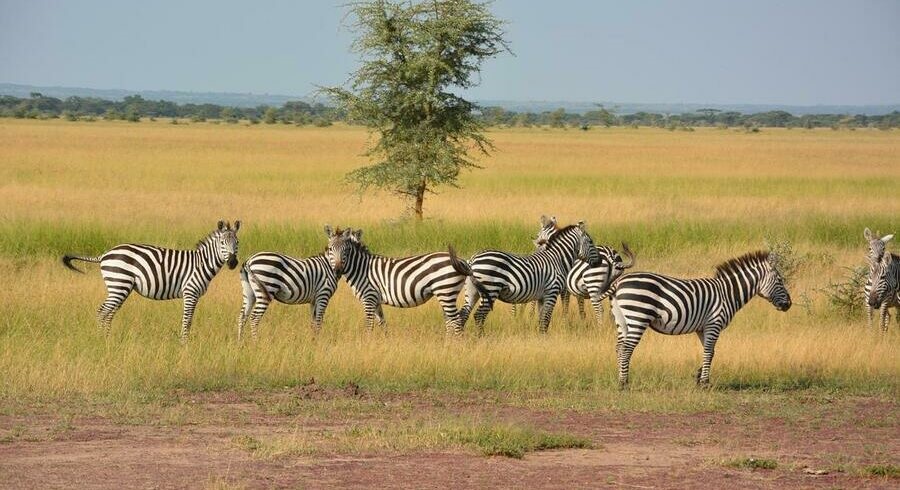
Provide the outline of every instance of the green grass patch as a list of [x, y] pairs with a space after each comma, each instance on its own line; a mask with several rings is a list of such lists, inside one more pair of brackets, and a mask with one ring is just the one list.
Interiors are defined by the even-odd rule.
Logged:
[[875, 464], [862, 467], [861, 470], [864, 475], [871, 476], [895, 479], [900, 478], [900, 466], [889, 464]]
[[748, 469], [752, 470], [761, 469], [772, 470], [778, 468], [778, 464], [774, 459], [758, 458], [754, 458], [736, 458], [727, 460], [722, 463], [723, 466], [731, 468], [742, 469]]

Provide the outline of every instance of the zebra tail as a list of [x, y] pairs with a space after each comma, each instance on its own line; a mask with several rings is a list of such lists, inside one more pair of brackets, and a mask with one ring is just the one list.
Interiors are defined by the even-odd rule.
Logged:
[[622, 241], [622, 246], [623, 252], [630, 260], [627, 265], [623, 265], [623, 269], [632, 268], [635, 264], [636, 260], [635, 255], [630, 249], [626, 243]]
[[448, 245], [448, 252], [451, 264], [457, 272], [468, 277], [468, 278], [476, 288], [481, 296], [484, 297], [490, 293], [475, 277], [471, 267], [467, 262], [459, 258], [454, 249], [451, 245]]
[[79, 273], [84, 273], [83, 271], [75, 267], [71, 262], [74, 260], [76, 260], [94, 263], [98, 263], [101, 261], [101, 257], [92, 257], [69, 255], [64, 255], [62, 258], [63, 265], [69, 269]]

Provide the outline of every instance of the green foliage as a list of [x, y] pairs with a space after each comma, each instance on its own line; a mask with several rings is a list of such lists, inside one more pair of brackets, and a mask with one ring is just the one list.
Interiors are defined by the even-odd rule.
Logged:
[[273, 124], [277, 122], [277, 109], [270, 107], [266, 109], [266, 110], [263, 116], [263, 121], [267, 124]]
[[365, 154], [376, 160], [375, 164], [352, 171], [347, 177], [364, 191], [370, 188], [388, 189], [408, 200], [417, 217], [421, 219], [424, 194], [441, 185], [455, 186], [461, 170], [478, 167], [468, 155], [472, 146], [484, 154], [493, 146], [483, 134], [484, 124], [474, 115], [475, 105], [450, 92], [451, 88], [473, 88], [483, 61], [507, 49], [503, 36], [502, 22], [493, 17], [486, 5], [468, 0], [435, 0], [428, 2], [400, 2], [389, 0], [375, 0], [351, 4], [351, 14], [355, 19], [354, 28], [358, 35], [352, 49], [363, 57], [362, 66], [353, 74], [349, 88], [333, 87], [322, 90], [347, 112], [349, 120], [366, 125], [380, 136]]
[[820, 290], [827, 296], [829, 306], [834, 310], [846, 318], [857, 317], [860, 313], [865, 301], [864, 294], [864, 288], [868, 274], [868, 270], [866, 266], [859, 266], [854, 268], [845, 268], [847, 274], [843, 281], [831, 282], [826, 287]]
[[892, 464], [876, 464], [874, 465], [870, 465], [863, 468], [863, 473], [872, 476], [896, 479], [900, 477], [900, 467]]
[[766, 469], [770, 470], [779, 467], [776, 461], [771, 459], [741, 458], [737, 458], [735, 459], [727, 460], [723, 462], [723, 465], [727, 467], [742, 469]]

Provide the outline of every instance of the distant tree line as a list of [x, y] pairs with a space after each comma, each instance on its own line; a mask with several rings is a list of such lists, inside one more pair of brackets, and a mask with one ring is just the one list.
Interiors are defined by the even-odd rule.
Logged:
[[98, 98], [73, 96], [63, 99], [45, 96], [35, 91], [28, 99], [9, 96], [0, 96], [0, 117], [31, 118], [62, 118], [70, 120], [93, 120], [97, 118], [138, 122], [143, 118], [154, 118], [159, 117], [189, 119], [196, 122], [212, 120], [234, 123], [245, 120], [251, 123], [277, 123], [326, 126], [335, 121], [344, 119], [344, 115], [338, 110], [320, 103], [311, 104], [303, 101], [289, 101], [279, 108], [262, 105], [253, 108], [224, 106], [213, 104], [182, 104], [161, 100], [157, 101], [147, 100], [138, 95], [127, 96], [122, 101], [112, 101]]
[[[138, 95], [127, 96], [119, 102], [92, 97], [73, 96], [63, 99], [45, 96], [36, 92], [27, 98], [0, 95], [0, 117], [29, 118], [39, 119], [60, 118], [71, 120], [94, 120], [98, 118], [138, 122], [143, 118], [163, 117], [201, 122], [209, 120], [236, 123], [243, 120], [249, 123], [286, 124], [327, 126], [337, 121], [354, 124], [343, 110], [321, 103], [309, 103], [302, 101], [290, 101], [281, 106], [233, 107], [214, 104], [182, 104], [161, 100], [147, 100]], [[582, 113], [567, 112], [563, 108], [538, 113], [509, 111], [500, 107], [485, 107], [478, 109], [476, 116], [489, 127], [530, 127], [534, 126], [588, 129], [593, 127], [640, 126], [667, 128], [671, 130], [690, 130], [695, 127], [744, 128], [752, 132], [764, 127], [853, 129], [871, 127], [886, 129], [900, 127], [900, 112], [896, 111], [883, 115], [812, 114], [799, 116], [783, 111], [770, 111], [751, 114], [713, 109], [701, 109], [693, 113], [667, 114], [642, 112], [618, 115], [615, 110], [598, 105], [596, 109]]]

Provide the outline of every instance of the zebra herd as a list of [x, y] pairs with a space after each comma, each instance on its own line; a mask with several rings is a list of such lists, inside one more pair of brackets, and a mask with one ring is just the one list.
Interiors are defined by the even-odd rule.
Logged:
[[[631, 355], [647, 328], [669, 335], [696, 333], [703, 347], [703, 362], [697, 373], [697, 383], [706, 386], [717, 340], [739, 309], [757, 295], [769, 301], [778, 311], [787, 311], [792, 305], [775, 253], [752, 252], [717, 265], [714, 277], [685, 280], [647, 272], [624, 273], [635, 264], [635, 256], [624, 242], [621, 246], [628, 262], [613, 248], [595, 244], [584, 222], [560, 227], [555, 217], [542, 216], [533, 254], [520, 255], [498, 250], [480, 251], [468, 261], [458, 257], [454, 249], [402, 258], [385, 257], [371, 252], [364, 243], [362, 230], [324, 228], [328, 242], [321, 255], [300, 259], [273, 252], [259, 252], [246, 260], [240, 271], [243, 300], [238, 319], [238, 339], [249, 321], [252, 338], [257, 338], [259, 322], [273, 301], [289, 304], [310, 304], [313, 331], [319, 332], [328, 303], [343, 276], [362, 305], [367, 329], [386, 324], [382, 305], [404, 308], [422, 305], [434, 297], [441, 305], [447, 334], [461, 334], [473, 309], [475, 326], [482, 335], [485, 320], [497, 300], [510, 304], [536, 303], [540, 333], [546, 333], [558, 298], [566, 305], [570, 296], [575, 296], [583, 313], [583, 299], [589, 299], [599, 324], [603, 324], [602, 301], [608, 297], [617, 328], [616, 348], [621, 386], [627, 385]], [[71, 264], [73, 260], [99, 263], [108, 295], [97, 311], [99, 327], [107, 333], [114, 315], [132, 291], [151, 299], [184, 299], [180, 341], [186, 342], [197, 302], [224, 264], [234, 270], [238, 263], [238, 232], [242, 222], [222, 222], [192, 250], [175, 250], [146, 245], [122, 244], [98, 256], [65, 255], [62, 260], [66, 267], [81, 272]], [[869, 274], [864, 291], [871, 324], [874, 310], [882, 306], [882, 329], [886, 329], [889, 307], [900, 308], [900, 257], [885, 250], [893, 234], [879, 238], [867, 228]], [[464, 304], [458, 309], [458, 297], [464, 289]]]

